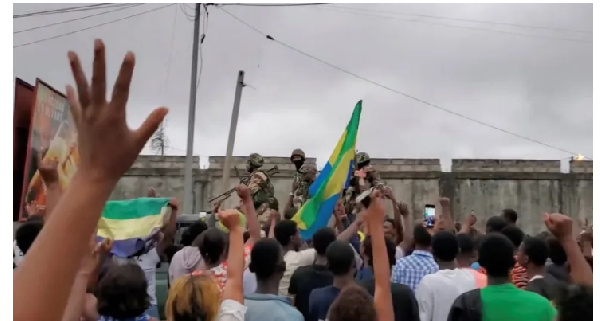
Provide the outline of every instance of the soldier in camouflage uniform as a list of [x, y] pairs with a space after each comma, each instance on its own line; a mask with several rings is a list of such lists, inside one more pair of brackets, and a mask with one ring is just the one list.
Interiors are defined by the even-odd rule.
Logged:
[[379, 188], [383, 187], [383, 182], [381, 181], [379, 173], [370, 165], [370, 156], [365, 152], [357, 152], [355, 160], [355, 169], [354, 176], [351, 178], [349, 186], [346, 190], [344, 197], [346, 212], [349, 213], [356, 214], [356, 197], [370, 188]]
[[304, 165], [305, 161], [305, 153], [300, 149], [294, 149], [290, 157], [290, 161], [294, 164], [296, 168], [296, 172], [294, 174], [292, 186], [292, 193], [294, 193], [301, 183], [303, 179], [302, 178], [303, 174], [300, 171], [301, 167]]
[[309, 188], [312, 183], [316, 178], [317, 172], [318, 172], [317, 167], [313, 164], [303, 164], [298, 172], [302, 175], [300, 178], [301, 180], [298, 184], [296, 189], [290, 196], [293, 198], [292, 203], [294, 207], [299, 208], [309, 199]]
[[266, 203], [270, 205], [274, 204], [274, 188], [267, 173], [261, 169], [264, 163], [263, 157], [257, 153], [252, 153], [249, 157], [247, 163], [247, 170], [250, 174], [250, 178], [248, 184], [254, 203], [255, 209], [259, 208], [261, 204]]

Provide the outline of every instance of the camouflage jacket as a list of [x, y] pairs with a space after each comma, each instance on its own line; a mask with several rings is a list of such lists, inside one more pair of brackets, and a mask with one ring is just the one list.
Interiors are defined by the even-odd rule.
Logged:
[[312, 183], [305, 180], [301, 180], [298, 184], [296, 189], [293, 193], [293, 205], [298, 208], [302, 206], [309, 198], [309, 188], [311, 184]]
[[250, 179], [248, 183], [249, 188], [255, 205], [255, 209], [259, 207], [262, 203], [267, 203], [271, 204], [274, 199], [274, 188], [272, 184], [268, 175], [262, 170], [258, 169], [251, 173]]

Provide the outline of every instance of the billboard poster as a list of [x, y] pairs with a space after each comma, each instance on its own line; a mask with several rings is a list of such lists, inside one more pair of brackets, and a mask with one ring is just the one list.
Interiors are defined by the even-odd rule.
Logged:
[[78, 161], [77, 138], [76, 128], [70, 113], [69, 105], [65, 96], [37, 78], [35, 88], [34, 99], [26, 160], [25, 161], [23, 187], [21, 202], [20, 221], [24, 220], [31, 215], [41, 215], [45, 214], [46, 196], [46, 189], [38, 170], [38, 159], [58, 161], [58, 177], [60, 188], [64, 191], [77, 169]]

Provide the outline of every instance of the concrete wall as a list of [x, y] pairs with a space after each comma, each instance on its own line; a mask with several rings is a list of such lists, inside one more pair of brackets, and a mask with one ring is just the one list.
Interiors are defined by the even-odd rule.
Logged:
[[[548, 160], [503, 160], [465, 159], [453, 160], [451, 172], [442, 172], [439, 159], [372, 159], [372, 165], [377, 168], [386, 184], [392, 188], [397, 198], [407, 203], [419, 218], [426, 203], [436, 204], [441, 195], [451, 198], [454, 217], [462, 221], [473, 209], [478, 217], [478, 225], [482, 226], [486, 218], [498, 214], [503, 208], [513, 208], [520, 214], [519, 224], [528, 234], [543, 231], [542, 213], [550, 211], [558, 211], [578, 219], [588, 218], [592, 223], [592, 189], [593, 161], [571, 161], [569, 173], [560, 173], [560, 161]], [[148, 188], [153, 187], [162, 195], [182, 197], [184, 156], [141, 156], [121, 180], [112, 195], [113, 199], [135, 198], [145, 195]], [[210, 196], [219, 194], [224, 157], [209, 157], [209, 169], [200, 169], [195, 158], [194, 179], [195, 211], [208, 210], [210, 206], [207, 201]], [[264, 170], [277, 165], [280, 170], [272, 179], [282, 209], [291, 189], [291, 181], [295, 170], [288, 157], [265, 157]], [[228, 187], [233, 188], [245, 173], [246, 157], [235, 157]], [[232, 197], [224, 204], [231, 207], [237, 203], [237, 197]], [[308, 157], [307, 162], [315, 163], [316, 159]]]

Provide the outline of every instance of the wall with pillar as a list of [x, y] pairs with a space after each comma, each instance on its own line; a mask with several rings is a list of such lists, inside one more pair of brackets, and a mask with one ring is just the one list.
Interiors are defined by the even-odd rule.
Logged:
[[[499, 213], [503, 208], [514, 208], [519, 214], [519, 224], [528, 234], [543, 231], [542, 213], [552, 211], [558, 211], [578, 219], [588, 218], [592, 223], [592, 189], [593, 161], [571, 161], [569, 172], [561, 173], [559, 160], [516, 160], [460, 159], [453, 160], [451, 172], [442, 172], [439, 159], [372, 159], [371, 163], [380, 173], [386, 184], [392, 188], [397, 199], [406, 202], [410, 208], [419, 218], [426, 203], [436, 204], [440, 196], [450, 197], [454, 216], [461, 221], [473, 210], [478, 218], [478, 225], [482, 227], [486, 219]], [[144, 196], [148, 188], [154, 187], [160, 195], [182, 197], [184, 157], [176, 156], [141, 156], [115, 188], [111, 198], [116, 199], [132, 198]], [[209, 169], [199, 169], [198, 158], [194, 159], [194, 180], [195, 212], [209, 210], [208, 198], [217, 195], [222, 190], [221, 182], [224, 157], [209, 157]], [[279, 170], [272, 178], [281, 209], [288, 198], [295, 169], [287, 157], [265, 157], [264, 170], [276, 165]], [[237, 156], [233, 158], [233, 167], [227, 187], [233, 188], [246, 173], [246, 157]], [[238, 202], [235, 196], [226, 201], [225, 206], [233, 206]], [[316, 163], [316, 158], [308, 158], [307, 162]]]

